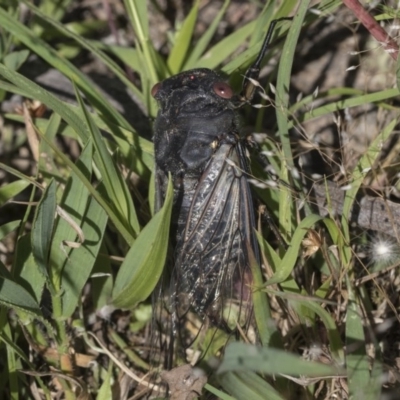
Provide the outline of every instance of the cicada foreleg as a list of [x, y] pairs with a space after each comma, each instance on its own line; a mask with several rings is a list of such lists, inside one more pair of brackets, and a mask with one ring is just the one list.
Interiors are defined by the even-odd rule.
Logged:
[[292, 17], [281, 17], [283, 18], [276, 19], [271, 22], [266, 35], [260, 51], [256, 59], [252, 65], [248, 68], [244, 77], [242, 88], [239, 98], [240, 98], [241, 105], [248, 103], [252, 100], [257, 87], [257, 83], [259, 76], [262, 61], [269, 47], [276, 24], [279, 22], [287, 20], [292, 20]]

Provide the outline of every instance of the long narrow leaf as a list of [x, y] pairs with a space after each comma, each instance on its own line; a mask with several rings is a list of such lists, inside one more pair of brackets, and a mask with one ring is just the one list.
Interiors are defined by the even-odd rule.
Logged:
[[169, 223], [171, 215], [173, 193], [171, 181], [169, 184], [164, 204], [162, 208], [151, 220], [142, 231], [129, 251], [117, 275], [113, 292], [113, 304], [120, 308], [131, 308], [141, 301], [145, 300], [153, 290], [161, 275], [165, 262], [167, 253], [169, 232]]

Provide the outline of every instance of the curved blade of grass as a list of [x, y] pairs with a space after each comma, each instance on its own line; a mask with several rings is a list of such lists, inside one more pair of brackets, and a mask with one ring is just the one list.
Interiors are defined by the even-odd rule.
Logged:
[[268, 280], [266, 284], [267, 286], [273, 284], [280, 283], [284, 281], [288, 278], [292, 271], [294, 267], [300, 251], [301, 245], [302, 240], [307, 233], [307, 230], [313, 226], [314, 224], [323, 219], [321, 216], [315, 215], [310, 215], [303, 219], [296, 229], [290, 242], [290, 245], [284, 257], [283, 258], [279, 268], [272, 277]]
[[189, 57], [182, 68], [182, 70], [187, 70], [192, 69], [197, 67], [198, 60], [204, 52], [211, 41], [212, 38], [218, 27], [219, 23], [224, 15], [226, 10], [229, 5], [231, 0], [225, 0], [221, 8], [218, 13], [213, 20], [196, 44], [194, 48], [190, 53]]
[[[272, 318], [268, 301], [268, 298], [265, 292], [261, 290], [264, 284], [260, 267], [258, 264], [254, 255], [250, 248], [248, 249], [251, 272], [252, 273], [254, 288], [252, 292], [252, 296], [254, 309], [254, 316], [262, 344], [265, 346], [272, 345], [270, 346], [281, 347], [280, 339], [276, 329], [275, 324], [271, 324]], [[272, 339], [275, 343], [270, 343]]]
[[269, 24], [272, 19], [278, 18], [275, 13], [274, 18], [273, 18], [273, 14], [276, 7], [276, 1], [271, 1], [266, 3], [261, 11], [259, 16], [256, 21], [256, 25], [254, 30], [249, 41], [249, 48], [255, 45], [265, 38], [266, 31]]
[[41, 189], [42, 191], [43, 189], [43, 187], [33, 178], [29, 176], [25, 175], [19, 171], [2, 163], [0, 163], [0, 169], [2, 169], [15, 176]]
[[132, 235], [138, 235], [140, 228], [133, 202], [125, 181], [123, 180], [122, 175], [116, 168], [110, 154], [107, 149], [97, 126], [88, 112], [76, 87], [75, 88], [75, 93], [82, 112], [86, 121], [88, 129], [91, 135], [97, 155], [96, 160], [96, 165], [99, 169], [108, 198], [108, 202], [118, 215], [121, 222]]
[[196, 0], [191, 10], [188, 15], [185, 19], [181, 27], [175, 36], [175, 41], [173, 46], [168, 57], [167, 64], [169, 70], [172, 75], [174, 75], [181, 71], [183, 65], [189, 49], [193, 34], [198, 12], [199, 0]]
[[65, 36], [70, 37], [93, 54], [109, 68], [121, 81], [123, 83], [133, 92], [140, 102], [144, 103], [143, 95], [139, 89], [127, 78], [125, 73], [118, 64], [113, 61], [109, 56], [95, 46], [89, 41], [72, 31], [66, 28], [63, 24], [40, 11], [40, 9], [35, 6], [30, 2], [26, 0], [21, 0], [25, 5], [34, 12], [35, 15], [41, 19], [54, 27]]
[[[238, 29], [231, 34], [227, 37], [223, 39], [210, 49], [200, 58], [196, 64], [196, 67], [200, 68], [204, 68], [215, 69], [220, 65], [231, 55], [238, 49], [239, 45], [243, 44], [244, 40], [253, 32], [255, 25], [255, 21], [249, 23]], [[222, 69], [225, 73], [229, 74], [233, 69], [228, 67], [232, 64], [230, 63]], [[253, 55], [257, 54], [255, 49], [255, 51]], [[243, 59], [241, 64], [239, 65], [243, 65]], [[241, 55], [238, 57], [242, 57], [242, 53]], [[234, 70], [238, 69], [236, 67]]]
[[133, 28], [136, 34], [143, 57], [143, 61], [147, 68], [146, 75], [153, 84], [157, 82], [158, 79], [156, 71], [154, 67], [154, 54], [155, 52], [151, 44], [149, 36], [149, 21], [147, 11], [147, 4], [146, 2], [130, 0], [123, 0]]
[[268, 375], [283, 374], [297, 376], [314, 376], [318, 377], [327, 376], [336, 376], [340, 371], [335, 366], [314, 362], [307, 361], [296, 355], [283, 350], [271, 348], [259, 347], [249, 344], [238, 342], [234, 342], [227, 345], [224, 357], [216, 373], [221, 374], [230, 371], [251, 371], [268, 374]]
[[163, 270], [167, 254], [169, 233], [169, 229], [172, 206], [173, 192], [171, 180], [170, 179], [164, 204], [162, 208], [151, 220], [144, 228], [129, 251], [123, 262], [117, 275], [114, 287], [112, 302], [116, 307], [130, 309], [140, 302], [146, 299], [151, 293], [159, 280]]
[[49, 273], [48, 268], [48, 260], [55, 221], [56, 205], [56, 183], [53, 179], [44, 191], [41, 199], [36, 209], [34, 220], [33, 219], [31, 242], [32, 240], [32, 251], [36, 262], [43, 275], [48, 276]]
[[34, 35], [34, 33], [26, 26], [22, 24], [17, 20], [11, 17], [4, 9], [0, 8], [0, 25], [17, 38], [35, 53], [41, 57], [47, 62], [66, 76], [72, 81], [76, 83], [78, 87], [82, 90], [93, 105], [109, 120], [120, 125], [129, 128], [129, 123], [114, 108], [105, 98], [103, 94], [101, 93], [90, 84], [89, 78], [85, 75], [69, 61], [60, 57], [55, 50], [42, 40]]
[[340, 334], [334, 320], [329, 313], [325, 310], [316, 302], [311, 299], [308, 301], [296, 299], [297, 300], [290, 300], [289, 298], [289, 302], [295, 302], [295, 305], [301, 305], [301, 306], [309, 309], [319, 316], [324, 324], [329, 338], [329, 343], [331, 352], [335, 360], [338, 365], [344, 365], [345, 359], [342, 341], [341, 340]]
[[[400, 92], [396, 87], [392, 89], [386, 89], [375, 93], [367, 94], [342, 100], [324, 105], [313, 110], [305, 113], [298, 118], [296, 122], [305, 122], [324, 115], [342, 110], [348, 108], [370, 103], [378, 103], [399, 96]], [[289, 128], [293, 127], [294, 123], [291, 121], [289, 124]]]
[[1, 187], [0, 188], [0, 207], [2, 206], [11, 199], [21, 192], [27, 187], [28, 187], [30, 183], [24, 180], [19, 180], [12, 182]]
[[205, 389], [216, 396], [217, 396], [218, 399], [225, 400], [238, 400], [234, 397], [232, 397], [218, 389], [217, 389], [209, 384], [207, 384], [204, 386], [204, 390]]
[[293, 113], [297, 111], [302, 107], [308, 106], [310, 108], [314, 108], [312, 103], [316, 100], [321, 99], [325, 99], [331, 96], [360, 96], [365, 95], [365, 91], [358, 89], [346, 87], [337, 87], [322, 92], [318, 92], [317, 97], [314, 93], [310, 95], [304, 97], [299, 101], [292, 105], [291, 105], [289, 109], [290, 113]]
[[[279, 133], [282, 145], [282, 150], [284, 156], [280, 171], [280, 179], [287, 182], [288, 176], [288, 169], [293, 170], [294, 166], [289, 135], [288, 115], [289, 101], [289, 90], [293, 60], [303, 21], [307, 12], [310, 1], [306, 0], [300, 3], [299, 7], [290, 27], [289, 32], [284, 45], [279, 66], [276, 89], [276, 114]], [[292, 230], [291, 222], [292, 212], [288, 212], [293, 205], [291, 194], [287, 187], [280, 191], [279, 208], [279, 225], [284, 234], [289, 234]], [[298, 187], [298, 183], [295, 181], [295, 186]]]
[[32, 81], [20, 74], [5, 67], [4, 65], [0, 64], [0, 74], [15, 85], [25, 94], [29, 95], [30, 98], [38, 100], [59, 114], [75, 131], [79, 137], [81, 137], [83, 142], [86, 142], [88, 135], [87, 129], [81, 118], [70, 108], [65, 106], [63, 102]]

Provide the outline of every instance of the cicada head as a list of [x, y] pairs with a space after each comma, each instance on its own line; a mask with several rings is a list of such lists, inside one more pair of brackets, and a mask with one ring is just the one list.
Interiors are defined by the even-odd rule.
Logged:
[[208, 69], [193, 69], [171, 77], [155, 85], [152, 89], [151, 94], [157, 101], [159, 105], [159, 111], [154, 126], [154, 138], [156, 162], [159, 168], [166, 173], [171, 172], [174, 177], [183, 172], [197, 178], [218, 146], [218, 143], [229, 135], [238, 131], [237, 115], [233, 104], [234, 92], [221, 75]]
[[163, 116], [168, 116], [172, 119], [192, 115], [205, 117], [215, 115], [223, 111], [232, 107], [230, 100], [234, 95], [233, 90], [221, 75], [211, 70], [203, 68], [183, 72], [156, 84], [151, 91], [152, 96], [159, 102], [160, 112]]

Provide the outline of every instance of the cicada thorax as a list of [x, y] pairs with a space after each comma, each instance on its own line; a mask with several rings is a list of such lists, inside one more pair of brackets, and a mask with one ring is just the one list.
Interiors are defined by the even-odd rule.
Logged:
[[[193, 309], [201, 318], [208, 317], [214, 325], [222, 327], [234, 326], [237, 322], [239, 311], [234, 313], [235, 307], [239, 310], [242, 304], [250, 301], [250, 276], [243, 272], [248, 263], [248, 257], [244, 248], [252, 229], [251, 216], [243, 216], [253, 212], [246, 179], [242, 176], [245, 162], [241, 158], [238, 116], [233, 100], [233, 91], [220, 75], [208, 69], [197, 69], [176, 75], [156, 85], [152, 93], [159, 103], [160, 109], [154, 125], [154, 137], [158, 196], [161, 205], [170, 172], [174, 187], [174, 200], [171, 233], [174, 250], [171, 294], [176, 302], [176, 312], [180, 318]], [[228, 322], [232, 314], [234, 322]]]

